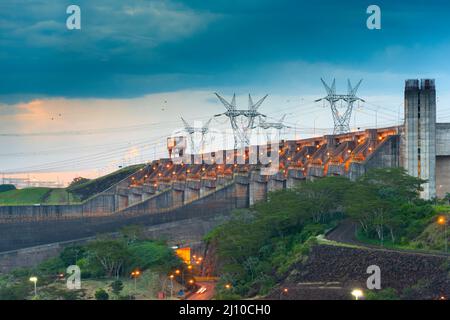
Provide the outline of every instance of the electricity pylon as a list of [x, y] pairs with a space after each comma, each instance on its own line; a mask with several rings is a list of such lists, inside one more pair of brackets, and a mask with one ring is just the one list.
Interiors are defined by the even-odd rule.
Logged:
[[[207, 122], [206, 122], [204, 126], [200, 127], [195, 127], [190, 125], [182, 116], [181, 119], [184, 125], [184, 130], [189, 134], [191, 146], [191, 152], [192, 154], [196, 154], [203, 151], [205, 139], [204, 139], [206, 135], [209, 131], [209, 126], [212, 119], [211, 117]], [[200, 142], [196, 143], [199, 137], [199, 133], [200, 135]]]
[[[258, 101], [259, 102], [254, 103], [250, 94], [248, 100], [248, 109], [237, 109], [236, 102], [236, 97], [234, 93], [231, 103], [227, 101], [217, 93], [215, 93], [218, 98], [228, 111], [214, 116], [216, 117], [224, 115], [228, 117], [230, 121], [234, 136], [234, 148], [244, 148], [250, 144], [250, 130], [254, 128], [255, 119], [259, 117], [266, 117], [266, 115], [259, 113], [258, 109], [267, 97], [269, 95], [266, 95]], [[238, 121], [239, 118], [242, 121]]]
[[[274, 129], [278, 131], [278, 137], [280, 137], [281, 130], [287, 128], [291, 128], [283, 123], [286, 116], [286, 114], [282, 116], [279, 121], [275, 122], [268, 122], [263, 119], [264, 118], [260, 118], [260, 121], [258, 127], [262, 128], [266, 130], [270, 129]], [[266, 132], [267, 138], [267, 142], [269, 142], [270, 138], [270, 133], [268, 132]]]
[[[331, 87], [327, 85], [323, 79], [321, 78], [322, 83], [324, 86], [328, 96], [316, 100], [316, 102], [323, 100], [327, 100], [330, 105], [332, 113], [334, 124], [334, 134], [340, 134], [350, 132], [350, 121], [354, 102], [359, 101], [365, 102], [364, 100], [356, 96], [356, 93], [362, 81], [362, 78], [355, 87], [352, 87], [350, 80], [348, 80], [348, 91], [346, 95], [336, 94], [335, 78], [333, 81]], [[337, 104], [340, 103], [340, 106]]]

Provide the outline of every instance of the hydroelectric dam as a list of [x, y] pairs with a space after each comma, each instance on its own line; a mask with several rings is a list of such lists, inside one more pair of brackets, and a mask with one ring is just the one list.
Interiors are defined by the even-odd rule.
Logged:
[[[244, 149], [226, 150], [194, 156], [201, 159], [200, 163], [176, 161], [172, 158], [156, 160], [114, 185], [79, 204], [67, 205], [46, 205], [0, 206], [0, 251], [5, 251], [93, 236], [99, 233], [113, 232], [126, 225], [133, 224], [153, 225], [193, 218], [205, 217], [228, 213], [236, 208], [245, 208], [266, 199], [268, 192], [290, 187], [305, 180], [336, 175], [355, 179], [371, 168], [404, 167], [410, 175], [428, 180], [421, 195], [424, 199], [443, 198], [450, 190], [450, 123], [437, 123], [436, 118], [436, 90], [434, 80], [428, 79], [416, 80], [405, 81], [404, 100], [405, 121], [403, 125], [334, 135], [328, 135], [299, 140], [280, 141], [277, 145], [277, 150], [266, 146], [249, 146]], [[260, 159], [263, 150], [276, 155], [279, 162], [274, 174], [266, 174]], [[194, 155], [183, 155], [190, 158]]]

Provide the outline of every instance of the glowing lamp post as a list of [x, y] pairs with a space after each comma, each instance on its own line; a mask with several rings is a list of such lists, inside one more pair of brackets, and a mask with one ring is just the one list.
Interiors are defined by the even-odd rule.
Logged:
[[359, 300], [362, 296], [363, 298], [363, 294], [362, 290], [358, 289], [354, 289], [351, 293], [355, 298], [355, 300]]
[[36, 298], [37, 294], [37, 284], [38, 278], [34, 276], [32, 277], [31, 278], [30, 276], [29, 281], [34, 283], [34, 295]]
[[137, 287], [137, 279], [141, 274], [142, 273], [138, 270], [134, 270], [136, 271], [131, 272], [131, 277], [135, 278], [134, 279], [134, 289], [136, 295]]
[[282, 300], [283, 295], [287, 295], [288, 291], [289, 291], [288, 288], [284, 288], [284, 289], [280, 291], [280, 300]]
[[173, 296], [173, 282], [174, 276], [172, 273], [169, 277], [171, 282], [171, 299]]
[[447, 237], [448, 222], [445, 216], [439, 216], [437, 222], [439, 225], [443, 225], [444, 227], [444, 238], [445, 252], [448, 253], [448, 235]]

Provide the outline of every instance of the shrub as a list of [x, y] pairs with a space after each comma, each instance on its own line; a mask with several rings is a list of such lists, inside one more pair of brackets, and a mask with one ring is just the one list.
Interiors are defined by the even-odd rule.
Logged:
[[16, 187], [14, 185], [10, 184], [4, 184], [0, 185], [0, 193], [3, 192], [4, 192], [12, 190], [16, 190]]
[[377, 291], [371, 291], [367, 292], [366, 297], [367, 300], [399, 300], [399, 298], [398, 294], [396, 290], [392, 288], [387, 288]]
[[98, 300], [108, 300], [109, 298], [109, 296], [107, 292], [103, 289], [98, 289], [95, 293], [95, 299]]
[[111, 287], [113, 292], [116, 296], [119, 296], [121, 291], [122, 291], [123, 287], [124, 287], [122, 281], [118, 280], [115, 281], [111, 283]]

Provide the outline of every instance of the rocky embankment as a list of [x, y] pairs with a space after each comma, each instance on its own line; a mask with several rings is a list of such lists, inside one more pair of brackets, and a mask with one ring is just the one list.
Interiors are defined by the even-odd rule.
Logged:
[[[403, 299], [437, 299], [442, 296], [450, 298], [450, 262], [448, 257], [436, 255], [371, 249], [367, 248], [354, 248], [326, 245], [315, 245], [306, 262], [297, 265], [292, 269], [290, 274], [280, 286], [268, 296], [273, 299], [352, 299], [350, 292], [356, 287], [368, 291], [366, 283], [368, 277], [367, 268], [372, 265], [378, 266], [381, 271], [381, 288], [394, 288]], [[286, 293], [281, 293], [284, 288], [288, 289]]]

